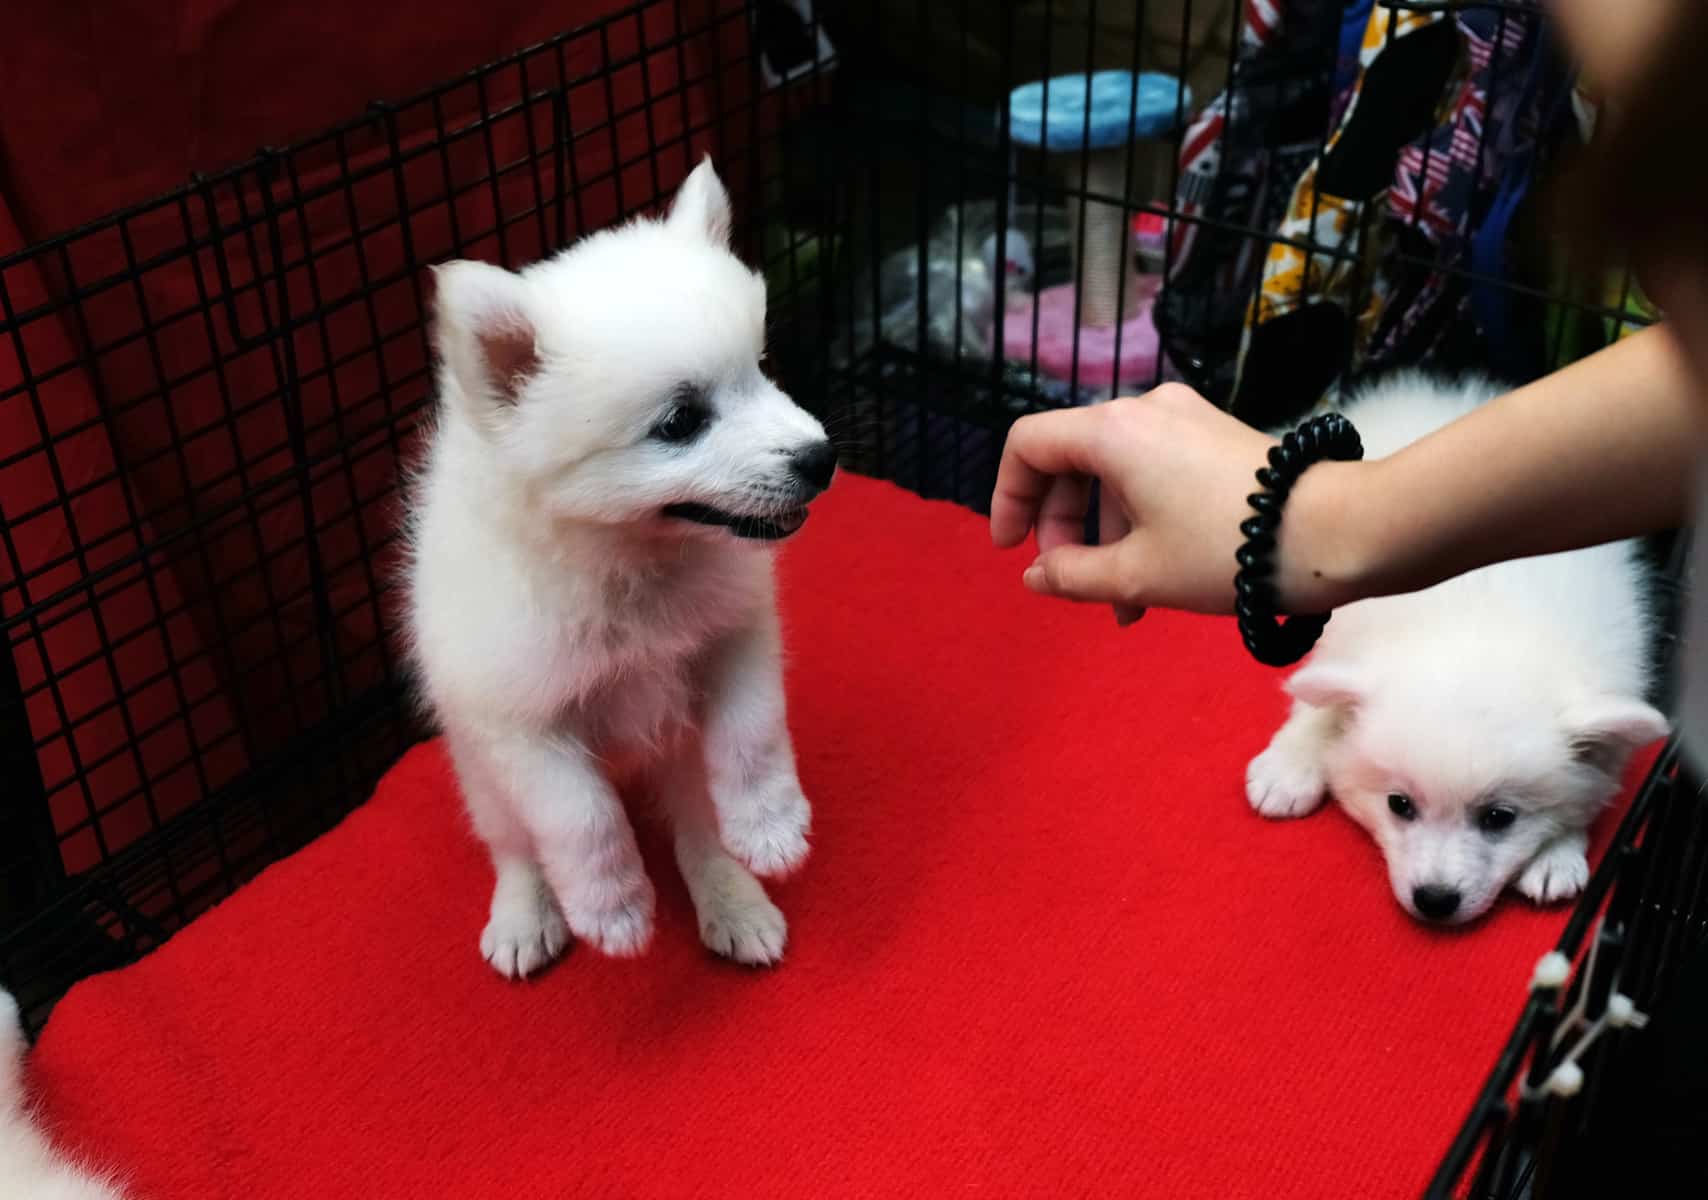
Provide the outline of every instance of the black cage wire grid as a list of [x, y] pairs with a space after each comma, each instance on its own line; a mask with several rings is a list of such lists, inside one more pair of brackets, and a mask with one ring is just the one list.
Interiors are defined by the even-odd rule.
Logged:
[[[1178, 26], [1157, 34], [1143, 4], [854, 4], [657, 0], [638, 4], [326, 130], [0, 259], [0, 661], [0, 978], [19, 993], [33, 1027], [73, 981], [144, 954], [267, 864], [307, 843], [360, 803], [400, 752], [421, 736], [396, 657], [397, 479], [431, 399], [426, 266], [453, 257], [483, 257], [515, 267], [660, 201], [707, 148], [735, 195], [741, 247], [771, 286], [771, 364], [794, 396], [826, 419], [851, 468], [982, 508], [1006, 427], [1021, 414], [1098, 398], [1081, 380], [1078, 339], [1065, 381], [1040, 368], [1035, 314], [1029, 360], [994, 354], [1012, 317], [997, 292], [988, 335], [969, 331], [979, 269], [1000, 280], [1003, 260], [967, 252], [981, 220], [1003, 248], [1015, 229], [1033, 242], [1037, 286], [1071, 277], [1086, 230], [1060, 231], [1063, 205], [1102, 202], [1163, 221], [1155, 318], [1166, 352], [1131, 390], [1176, 374], [1253, 420], [1275, 421], [1300, 395], [1250, 396], [1230, 373], [1265, 253], [1279, 243], [1307, 256], [1296, 298], [1338, 276], [1357, 313], [1378, 283], [1365, 219], [1341, 242], [1316, 237], [1317, 188], [1307, 237], [1279, 234], [1251, 192], [1280, 189], [1329, 147], [1342, 4], [1295, 0], [1290, 36], [1258, 46], [1247, 1], [1180, 0]], [[1563, 1196], [1587, 1179], [1585, 1148], [1622, 1115], [1640, 1020], [1669, 1001], [1708, 927], [1708, 818], [1671, 749], [1657, 763], [1559, 940], [1566, 971], [1539, 981], [1427, 1195]], [[1193, 128], [1184, 90], [1158, 156], [1128, 144], [1120, 196], [1092, 190], [1088, 155], [1066, 169], [1016, 144], [1005, 96], [1018, 84], [1092, 66], [1206, 79], [1202, 47], [1221, 29], [1222, 167], [1183, 186], [1181, 149]], [[1462, 365], [1487, 348], [1461, 336], [1473, 288], [1497, 294], [1548, 332], [1542, 362], [1583, 329], [1640, 325], [1629, 278], [1592, 296], [1522, 272], [1490, 274], [1467, 251], [1475, 227], [1441, 239], [1394, 236], [1390, 262], [1456, 298], [1429, 337], [1396, 353]], [[1547, 34], [1531, 3], [1416, 0], [1377, 8], [1391, 40], [1404, 18], [1480, 12], [1496, 46]], [[1229, 213], [1199, 202], [1203, 184], [1227, 182], [1241, 135], [1262, 142]], [[1307, 393], [1354, 382], [1364, 367], [1349, 338]], [[1175, 256], [1187, 229], [1221, 273], [1197, 276]], [[1538, 137], [1523, 170], [1539, 178], [1552, 160]], [[1489, 112], [1502, 92], [1498, 61], [1485, 79]], [[1484, 122], [1475, 161], [1492, 154]]]

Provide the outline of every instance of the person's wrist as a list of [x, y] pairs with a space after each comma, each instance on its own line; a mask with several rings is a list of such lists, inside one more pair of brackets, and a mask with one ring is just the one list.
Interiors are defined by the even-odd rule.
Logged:
[[1371, 501], [1381, 492], [1372, 479], [1380, 463], [1324, 461], [1306, 470], [1288, 494], [1278, 531], [1275, 581], [1281, 610], [1290, 613], [1323, 613], [1365, 597], [1377, 560], [1372, 536]]

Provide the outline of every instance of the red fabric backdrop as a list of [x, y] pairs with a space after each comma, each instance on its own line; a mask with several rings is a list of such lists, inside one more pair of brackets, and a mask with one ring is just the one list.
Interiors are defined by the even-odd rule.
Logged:
[[410, 753], [346, 823], [265, 874], [137, 966], [80, 983], [55, 1011], [36, 1053], [35, 1076], [53, 1126], [71, 1144], [131, 1173], [139, 1200], [401, 1200], [405, 1198], [1058, 1196], [1385, 1200], [1419, 1195], [1516, 1017], [1530, 970], [1565, 918], [1510, 897], [1471, 929], [1432, 931], [1401, 912], [1372, 841], [1335, 808], [1290, 824], [1259, 819], [1243, 800], [1243, 770], [1286, 711], [1276, 674], [1250, 661], [1229, 622], [1156, 613], [1122, 631], [1104, 610], [1041, 601], [1018, 584], [1025, 556], [993, 553], [984, 522], [967, 511], [845, 476], [781, 554], [791, 720], [803, 782], [815, 805], [814, 853], [798, 876], [772, 890], [791, 923], [786, 961], [773, 972], [738, 970], [704, 952], [668, 850], [638, 810], [661, 909], [655, 945], [641, 960], [611, 961], [579, 948], [528, 984], [506, 984], [477, 954], [492, 881], [436, 743]]

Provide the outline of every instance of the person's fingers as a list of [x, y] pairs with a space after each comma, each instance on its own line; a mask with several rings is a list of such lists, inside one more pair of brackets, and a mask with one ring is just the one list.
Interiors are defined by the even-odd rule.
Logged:
[[[1099, 545], [1111, 546], [1120, 541], [1132, 530], [1131, 522], [1123, 504], [1111, 488], [1105, 485], [1099, 491]], [[1145, 608], [1118, 601], [1112, 607], [1118, 626], [1124, 628], [1138, 621], [1145, 614]]]
[[1112, 545], [1121, 540], [1132, 528], [1130, 520], [1121, 501], [1112, 488], [1105, 483], [1099, 490], [1099, 505], [1098, 524], [1099, 530], [1098, 545]]
[[1031, 530], [1055, 478], [1064, 475], [1094, 476], [1095, 445], [1098, 422], [1094, 408], [1077, 408], [1023, 417], [1012, 426], [1004, 446], [991, 503], [991, 536], [998, 548], [1018, 546]]
[[1030, 590], [1042, 594], [1076, 600], [1111, 603], [1124, 600], [1123, 569], [1125, 556], [1122, 545], [1091, 547], [1080, 545], [1063, 545], [1041, 555], [1024, 573], [1023, 581]]
[[1039, 553], [1043, 553], [1062, 545], [1082, 545], [1085, 538], [1085, 521], [1090, 501], [1092, 481], [1082, 475], [1060, 475], [1054, 479], [1043, 500], [1036, 522], [1036, 534]]

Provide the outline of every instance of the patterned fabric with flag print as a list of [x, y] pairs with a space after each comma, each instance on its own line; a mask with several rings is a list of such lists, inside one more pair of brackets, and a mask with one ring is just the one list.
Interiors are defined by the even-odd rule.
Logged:
[[1352, 374], [1419, 361], [1467, 316], [1471, 287], [1464, 277], [1437, 266], [1463, 267], [1508, 163], [1525, 159], [1538, 136], [1544, 58], [1537, 23], [1497, 10], [1405, 12], [1377, 3], [1370, 10], [1355, 76], [1328, 144], [1299, 179], [1264, 263], [1261, 283], [1248, 308], [1233, 408], [1249, 421], [1266, 426], [1288, 422], [1315, 406], [1348, 369]]
[[1249, 231], [1273, 228], [1285, 212], [1292, 185], [1319, 149], [1334, 92], [1335, 34], [1343, 9], [1339, 0], [1245, 0], [1229, 88], [1208, 103], [1184, 132], [1179, 158], [1179, 174], [1167, 254], [1167, 286], [1158, 298], [1155, 319], [1167, 357], [1176, 372], [1206, 396], [1225, 404], [1232, 393], [1235, 362], [1247, 305], [1262, 268], [1262, 245]]

